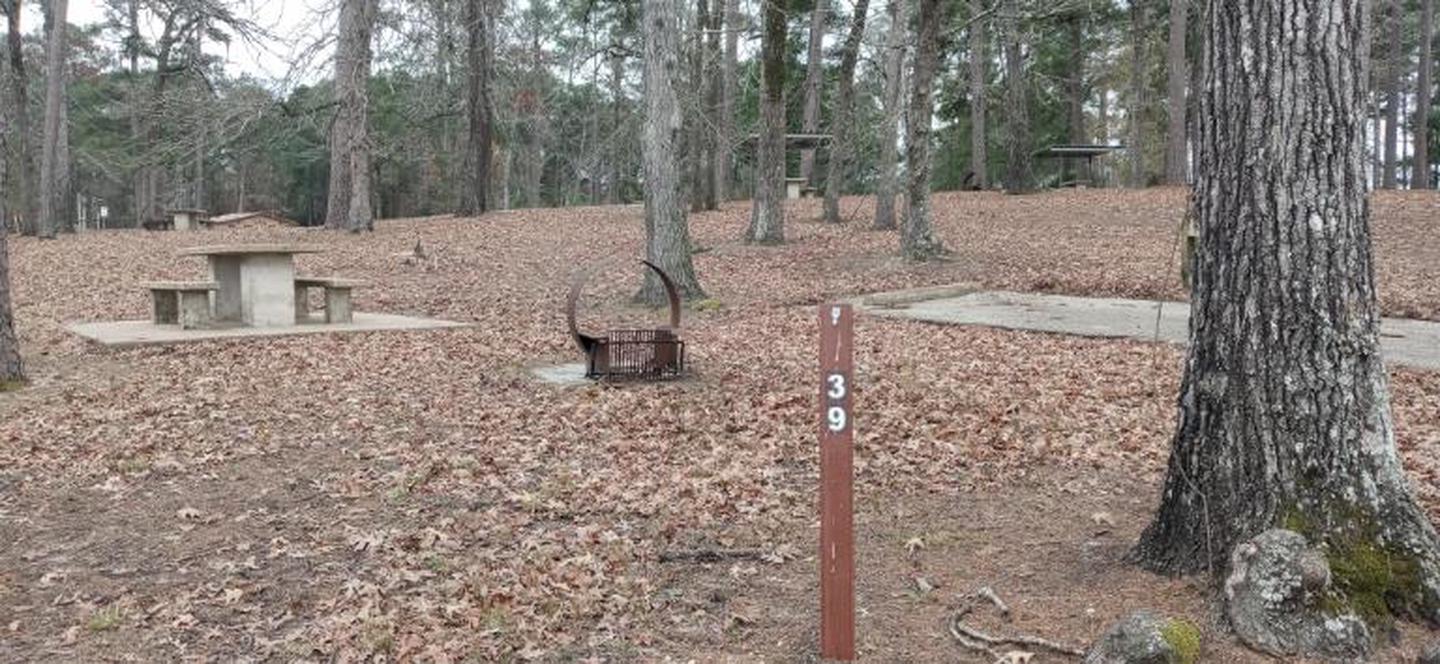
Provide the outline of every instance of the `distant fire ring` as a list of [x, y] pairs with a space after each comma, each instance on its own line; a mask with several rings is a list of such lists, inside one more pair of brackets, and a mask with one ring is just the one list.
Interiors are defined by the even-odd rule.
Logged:
[[570, 333], [587, 361], [586, 377], [596, 380], [664, 380], [678, 377], [684, 374], [685, 343], [679, 338], [681, 307], [678, 291], [669, 276], [658, 266], [648, 261], [640, 261], [644, 265], [654, 271], [666, 289], [670, 307], [669, 326], [650, 329], [624, 329], [610, 330], [601, 335], [586, 334], [579, 330], [576, 313], [579, 297], [589, 276], [588, 271], [573, 282], [567, 301], [567, 319]]

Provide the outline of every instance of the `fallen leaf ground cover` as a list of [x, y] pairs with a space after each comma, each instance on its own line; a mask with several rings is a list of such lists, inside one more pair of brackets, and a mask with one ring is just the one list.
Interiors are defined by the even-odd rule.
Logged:
[[[639, 284], [640, 207], [501, 212], [474, 219], [393, 220], [362, 236], [295, 229], [185, 233], [105, 232], [12, 244], [17, 320], [35, 384], [0, 398], [0, 660], [449, 661], [803, 661], [814, 648], [814, 305], [835, 297], [965, 281], [1015, 290], [1178, 298], [1175, 242], [1185, 194], [1163, 189], [1142, 192], [1080, 191], [1011, 198], [990, 194], [940, 194], [934, 207], [953, 260], [917, 266], [894, 259], [896, 236], [864, 228], [869, 201], [845, 200], [857, 222], [825, 227], [811, 201], [792, 206], [786, 247], [753, 247], [737, 242], [749, 213], [745, 203], [692, 218], [699, 276], [713, 302], [685, 315], [692, 379], [661, 385], [555, 387], [533, 380], [530, 367], [575, 361], [560, 309], [571, 275], [584, 266], [599, 265], [582, 304], [595, 326], [659, 318], [627, 301]], [[1018, 609], [1015, 627], [1078, 645], [1131, 608], [1153, 607], [1192, 616], [1206, 633], [1210, 661], [1244, 661], [1215, 619], [1208, 585], [1147, 576], [1121, 560], [1153, 503], [1170, 436], [1181, 351], [1169, 346], [861, 318], [858, 322], [857, 462], [862, 652], [869, 661], [972, 661], [942, 631], [954, 595], [990, 584]], [[300, 258], [303, 272], [364, 278], [374, 285], [356, 292], [356, 309], [440, 317], [474, 324], [463, 330], [312, 337], [101, 352], [64, 331], [65, 322], [146, 317], [145, 279], [201, 277], [201, 261], [174, 255], [181, 246], [282, 240], [321, 244], [326, 253]], [[1373, 203], [1381, 298], [1386, 314], [1440, 318], [1440, 244], [1429, 238], [1440, 196], [1379, 194]], [[1427, 508], [1440, 515], [1440, 376], [1397, 370], [1392, 379], [1399, 443]], [[666, 561], [667, 552], [715, 549], [745, 554], [722, 562]], [[1099, 512], [1113, 514], [1114, 528], [1091, 522]], [[1408, 632], [1396, 661], [1421, 637]]]

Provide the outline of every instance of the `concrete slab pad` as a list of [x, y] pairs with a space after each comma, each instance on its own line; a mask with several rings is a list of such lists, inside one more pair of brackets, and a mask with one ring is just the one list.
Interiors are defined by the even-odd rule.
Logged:
[[[1123, 338], [1183, 344], [1188, 342], [1189, 305], [1185, 303], [1105, 298], [1093, 298], [999, 291], [984, 291], [958, 296], [915, 302], [902, 306], [873, 306], [861, 300], [860, 308], [871, 315], [927, 321], [1096, 337]], [[1384, 318], [1381, 327], [1381, 347], [1387, 362], [1419, 369], [1440, 370], [1440, 322], [1406, 319]]]
[[383, 314], [356, 312], [351, 323], [341, 324], [326, 324], [316, 317], [300, 325], [285, 327], [258, 327], [229, 326], [206, 329], [182, 329], [176, 325], [157, 325], [147, 321], [131, 321], [76, 323], [67, 327], [72, 332], [105, 347], [127, 347], [208, 341], [318, 334], [447, 329], [469, 327], [469, 324], [442, 320]]
[[593, 384], [591, 380], [585, 377], [587, 366], [582, 362], [562, 365], [535, 367], [531, 369], [532, 373], [541, 381], [549, 384], [561, 386], [575, 386]]

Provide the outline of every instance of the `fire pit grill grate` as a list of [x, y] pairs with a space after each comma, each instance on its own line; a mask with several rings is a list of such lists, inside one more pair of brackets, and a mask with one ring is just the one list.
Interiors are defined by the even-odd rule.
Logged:
[[678, 377], [684, 374], [685, 344], [668, 329], [610, 330], [588, 354], [587, 378], [606, 380], [642, 379], [647, 380], [664, 380]]
[[610, 330], [601, 335], [585, 334], [579, 330], [576, 318], [576, 306], [585, 280], [584, 275], [573, 283], [566, 306], [566, 314], [571, 334], [579, 348], [586, 357], [586, 377], [595, 380], [666, 380], [681, 377], [685, 372], [685, 345], [679, 336], [681, 308], [679, 294], [673, 282], [659, 267], [646, 261], [641, 262], [655, 272], [665, 287], [670, 305], [669, 326], [650, 329], [630, 329]]

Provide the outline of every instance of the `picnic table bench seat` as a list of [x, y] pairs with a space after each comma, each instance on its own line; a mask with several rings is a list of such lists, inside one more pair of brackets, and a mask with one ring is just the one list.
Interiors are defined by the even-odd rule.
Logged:
[[353, 319], [351, 304], [351, 291], [355, 288], [367, 286], [366, 282], [359, 280], [335, 277], [295, 277], [295, 313], [297, 322], [306, 320], [309, 315], [308, 293], [311, 288], [324, 288], [325, 311], [325, 323], [350, 323]]
[[152, 319], [155, 324], [178, 324], [183, 329], [193, 329], [209, 326], [212, 320], [210, 304], [210, 293], [218, 288], [218, 283], [206, 281], [151, 281], [142, 283], [141, 287], [149, 290], [152, 296]]

